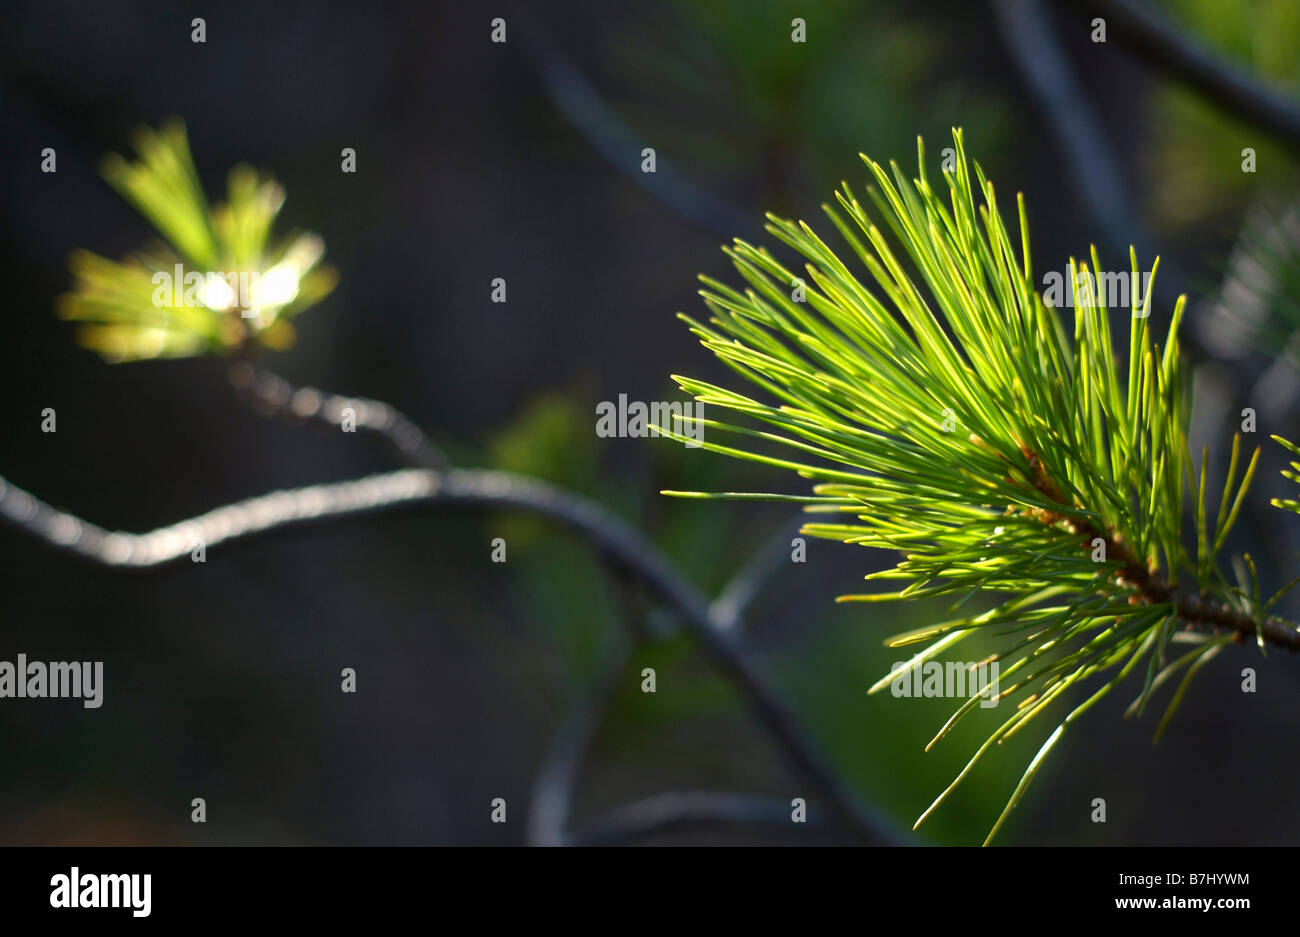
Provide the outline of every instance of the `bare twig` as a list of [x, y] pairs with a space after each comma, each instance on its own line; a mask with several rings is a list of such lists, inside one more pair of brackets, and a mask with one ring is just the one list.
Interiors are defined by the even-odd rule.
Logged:
[[556, 37], [541, 19], [531, 14], [522, 5], [512, 10], [511, 18], [520, 20], [523, 27], [516, 33], [525, 57], [538, 76], [549, 99], [578, 134], [612, 166], [683, 218], [728, 239], [754, 229], [754, 221], [680, 170], [661, 154], [657, 155], [655, 173], [640, 172], [641, 151], [649, 142], [637, 136], [625, 123], [563, 51]]
[[[994, 0], [993, 7], [1003, 38], [1031, 93], [1037, 98], [1040, 113], [1056, 137], [1059, 150], [1070, 166], [1066, 176], [1075, 182], [1079, 199], [1094, 219], [1109, 249], [1127, 251], [1128, 244], [1135, 239], [1143, 240], [1142, 228], [1131, 207], [1134, 201], [1128, 196], [1118, 164], [1111, 157], [1112, 151], [1089, 97], [1082, 92], [1042, 0]], [[1138, 250], [1149, 254], [1150, 244], [1137, 243]]]
[[1154, 65], [1169, 75], [1191, 86], [1230, 115], [1247, 120], [1295, 148], [1300, 148], [1300, 105], [1294, 99], [1267, 86], [1246, 72], [1224, 61], [1201, 45], [1189, 39], [1152, 9], [1132, 0], [1066, 0], [1066, 4], [1089, 16], [1098, 16], [1106, 20], [1108, 38], [1113, 37], [1133, 51], [1140, 61]]
[[728, 582], [711, 606], [711, 614], [723, 629], [733, 629], [765, 586], [772, 575], [788, 560], [791, 538], [796, 535], [804, 522], [801, 514], [795, 523], [785, 523], [760, 550], [754, 553], [738, 573]]
[[[994, 0], [993, 6], [1006, 46], [1037, 102], [1040, 113], [1070, 168], [1066, 175], [1074, 185], [1079, 202], [1092, 218], [1104, 251], [1111, 256], [1127, 257], [1130, 246], [1148, 260], [1161, 252], [1135, 210], [1110, 140], [1071, 65], [1043, 0]], [[1166, 253], [1161, 257], [1161, 274], [1156, 293], [1165, 293], [1164, 283], [1177, 284], [1177, 292], [1186, 291], [1193, 275]], [[1179, 337], [1194, 360], [1217, 360], [1194, 329], [1184, 329]], [[1230, 370], [1232, 399], [1240, 399], [1247, 378], [1237, 370]]]
[[574, 792], [578, 783], [581, 769], [604, 712], [617, 690], [626, 668], [629, 652], [628, 642], [617, 631], [612, 638], [595, 685], [584, 700], [578, 704], [553, 738], [544, 762], [535, 779], [528, 823], [528, 839], [531, 844], [542, 846], [561, 846], [570, 844], [569, 826]]
[[414, 467], [441, 469], [450, 467], [446, 457], [413, 422], [388, 404], [364, 398], [351, 398], [306, 386], [296, 386], [285, 379], [258, 366], [245, 357], [232, 362], [229, 369], [229, 380], [238, 393], [263, 415], [293, 422], [312, 422], [339, 430], [349, 418], [356, 430], [378, 434], [387, 441], [401, 461]]
[[364, 515], [435, 497], [441, 476], [428, 470], [408, 469], [352, 480], [278, 491], [226, 505], [196, 517], [140, 534], [106, 529], [55, 508], [0, 477], [0, 518], [63, 550], [109, 567], [149, 568], [165, 564], [193, 553], [198, 546], [210, 547], [267, 532], [343, 516]]

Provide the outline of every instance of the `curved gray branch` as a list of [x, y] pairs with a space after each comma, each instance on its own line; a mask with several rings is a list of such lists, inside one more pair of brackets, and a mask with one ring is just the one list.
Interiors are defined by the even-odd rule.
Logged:
[[510, 16], [521, 21], [524, 27], [517, 33], [524, 56], [539, 78], [543, 90], [566, 121], [609, 164], [683, 218], [727, 238], [754, 230], [754, 220], [701, 185], [663, 156], [659, 154], [655, 173], [639, 172], [642, 148], [648, 143], [633, 132], [562, 49], [556, 37], [545, 23], [521, 5], [511, 11]]
[[1139, 252], [1149, 258], [1153, 251], [1131, 206], [1135, 203], [1126, 190], [1121, 171], [1091, 100], [1082, 90], [1057, 35], [1044, 0], [994, 0], [992, 7], [1007, 48], [1038, 105], [1041, 116], [1055, 136], [1062, 155], [1070, 164], [1069, 178], [1076, 184], [1080, 201], [1096, 222], [1108, 249], [1122, 252], [1126, 260], [1128, 245], [1135, 241]]
[[734, 629], [749, 607], [757, 598], [770, 579], [789, 559], [790, 543], [793, 537], [797, 536], [804, 522], [803, 515], [799, 515], [795, 521], [786, 523], [754, 554], [734, 577], [729, 581], [711, 605], [711, 614], [723, 629]]
[[1201, 45], [1188, 38], [1155, 11], [1131, 0], [1065, 0], [1065, 4], [1085, 15], [1106, 19], [1108, 34], [1132, 50], [1142, 62], [1152, 64], [1171, 76], [1186, 83], [1231, 115], [1247, 120], [1295, 148], [1300, 148], [1300, 103], [1262, 83], [1247, 72], [1221, 59]]
[[[1080, 203], [1090, 216], [1098, 232], [1102, 250], [1111, 257], [1126, 258], [1132, 245], [1145, 265], [1156, 255], [1161, 255], [1161, 276], [1156, 284], [1154, 300], [1170, 296], [1167, 284], [1176, 285], [1173, 295], [1187, 291], [1194, 275], [1166, 252], [1162, 252], [1136, 212], [1111, 140], [1068, 58], [1044, 0], [993, 0], [992, 8], [1008, 50], [1038, 106], [1038, 110], [1070, 169], [1066, 176], [1073, 183]], [[1214, 360], [1196, 329], [1184, 328], [1178, 338], [1196, 360]], [[1245, 377], [1236, 369], [1230, 371], [1233, 399], [1240, 398]], [[1127, 329], [1123, 311], [1118, 309], [1116, 325]]]
[[145, 568], [172, 562], [191, 553], [200, 544], [211, 546], [324, 520], [370, 514], [413, 505], [488, 507], [525, 510], [543, 516], [582, 536], [642, 583], [652, 595], [674, 609], [696, 636], [710, 662], [739, 687], [759, 719], [783, 747], [794, 767], [816, 783], [836, 817], [863, 842], [885, 843], [898, 841], [891, 825], [869, 812], [840, 780], [806, 736], [779, 695], [751, 660], [748, 652], [713, 619], [707, 600], [637, 531], [589, 499], [535, 479], [499, 471], [404, 469], [359, 479], [284, 490], [238, 502], [144, 534], [109, 531], [53, 507], [0, 477], [0, 518], [57, 547], [107, 566]]
[[573, 798], [581, 769], [601, 721], [602, 716], [617, 690], [629, 657], [628, 643], [615, 634], [595, 686], [575, 708], [553, 738], [543, 764], [534, 781], [528, 824], [528, 842], [540, 846], [562, 846], [571, 844], [569, 829]]

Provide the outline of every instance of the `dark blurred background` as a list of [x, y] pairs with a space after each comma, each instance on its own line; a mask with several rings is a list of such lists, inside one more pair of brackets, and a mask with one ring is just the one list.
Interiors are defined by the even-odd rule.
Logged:
[[[109, 366], [79, 347], [52, 311], [74, 247], [119, 258], [154, 235], [95, 172], [103, 153], [128, 152], [132, 128], [182, 117], [209, 196], [221, 196], [228, 167], [242, 160], [274, 172], [289, 194], [279, 225], [320, 232], [342, 280], [334, 294], [298, 321], [299, 343], [269, 362], [290, 380], [389, 401], [427, 429], [460, 465], [508, 468], [557, 481], [602, 501], [653, 539], [703, 588], [714, 593], [794, 517], [785, 506], [668, 501], [661, 488], [797, 490], [785, 475], [661, 441], [595, 437], [596, 401], [679, 399], [667, 375], [722, 373], [673, 314], [699, 311], [696, 274], [729, 275], [719, 245], [733, 235], [759, 238], [765, 209], [810, 220], [841, 179], [866, 185], [858, 151], [914, 169], [918, 133], [936, 156], [955, 125], [1004, 195], [1026, 193], [1038, 268], [1056, 268], [1104, 237], [1085, 189], [1008, 45], [999, 12], [985, 3], [800, 0], [574, 3], [5, 3], [0, 43], [0, 269], [6, 301], [0, 344], [0, 474], [56, 505], [107, 527], [141, 531], [275, 488], [359, 476], [391, 464], [373, 440], [262, 420], [230, 393], [222, 361], [197, 359]], [[608, 638], [628, 612], [598, 561], [572, 536], [520, 515], [416, 511], [211, 549], [206, 562], [129, 575], [91, 567], [0, 527], [0, 659], [104, 660], [105, 704], [0, 701], [0, 843], [189, 843], [520, 844], [532, 781], [556, 728], [596, 677]], [[1108, 699], [1049, 763], [1003, 841], [1026, 843], [1294, 843], [1300, 833], [1300, 674], [1296, 661], [1243, 648], [1221, 656], [1200, 679], [1160, 746], [1150, 744], [1157, 719], [1120, 720], [1130, 697]], [[935, 618], [943, 608], [833, 605], [889, 557], [810, 540], [807, 563], [778, 565], [750, 616], [748, 639], [813, 735], [856, 790], [907, 829], [982, 739], [976, 726], [922, 753], [950, 705], [864, 693], [900, 654], [882, 647], [885, 636]], [[1290, 210], [1298, 178], [1288, 150], [1152, 72], [1116, 42], [1092, 43], [1088, 16], [1044, 8], [1060, 48], [1045, 52], [1074, 71], [1112, 152], [1142, 234], [1184, 273], [1194, 319], [1207, 317], [1250, 212]], [[577, 818], [665, 789], [732, 789], [817, 798], [752, 721], [742, 701], [681, 636], [638, 650], [631, 673], [656, 666], [659, 692], [645, 696], [631, 675], [610, 706], [576, 796]], [[1300, 79], [1300, 30], [1293, 4], [1182, 0], [1158, 5], [1185, 33], [1246, 70], [1294, 91]], [[1199, 437], [1220, 449], [1240, 401], [1261, 411], [1260, 438], [1299, 431], [1290, 398], [1254, 387], [1285, 341], [1198, 369]], [[979, 843], [1048, 727], [997, 752], [917, 835], [920, 842]], [[1267, 590], [1294, 575], [1296, 540], [1266, 501], [1286, 489], [1268, 461], [1233, 546], [1255, 554]], [[795, 834], [710, 829], [663, 836], [661, 842], [800, 842]], [[641, 147], [655, 147], [660, 173], [641, 178]], [[1238, 691], [1244, 666], [1259, 669], [1259, 693]], [[492, 798], [507, 798], [509, 823], [488, 822]], [[1240, 172], [1244, 146], [1259, 148], [1259, 173]], [[359, 693], [339, 692], [341, 668], [357, 669]], [[489, 563], [491, 539], [508, 541], [509, 562]], [[492, 17], [506, 17], [508, 42], [489, 42]], [[208, 823], [190, 823], [191, 798], [206, 798]], [[1092, 798], [1107, 799], [1108, 823], [1089, 822]], [[191, 17], [206, 18], [207, 43], [190, 42]], [[507, 279], [508, 303], [490, 302], [492, 278]], [[340, 173], [341, 148], [356, 149], [357, 173]], [[40, 172], [42, 148], [57, 150], [58, 173]], [[790, 42], [791, 18], [806, 19], [807, 43]], [[56, 408], [58, 433], [39, 431], [44, 407]]]

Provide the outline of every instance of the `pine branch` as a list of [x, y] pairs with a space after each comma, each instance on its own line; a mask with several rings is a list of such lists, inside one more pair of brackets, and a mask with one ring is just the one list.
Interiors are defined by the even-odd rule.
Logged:
[[1217, 633], [1221, 627], [1237, 632], [1236, 641], [1259, 637], [1269, 644], [1292, 651], [1300, 650], [1300, 632], [1284, 620], [1276, 617], [1256, 617], [1242, 612], [1203, 592], [1188, 593], [1172, 585], [1140, 559], [1116, 530], [1101, 530], [1085, 517], [1077, 515], [1056, 484], [1046, 473], [1036, 455], [1027, 453], [1030, 463], [1036, 470], [1035, 484], [1039, 491], [1060, 508], [1041, 517], [1047, 523], [1064, 522], [1080, 539], [1081, 548], [1086, 550], [1099, 541], [1105, 546], [1105, 555], [1117, 558], [1122, 567], [1116, 572], [1116, 582], [1133, 589], [1138, 600], [1149, 605], [1172, 605], [1180, 619], [1190, 627], [1209, 627]]
[[270, 235], [286, 195], [274, 180], [242, 165], [229, 172], [227, 202], [210, 206], [199, 180], [182, 123], [173, 120], [157, 132], [143, 127], [136, 135], [137, 162], [113, 154], [104, 159], [102, 172], [107, 181], [157, 229], [167, 243], [150, 247], [119, 263], [82, 250], [73, 254], [70, 264], [76, 280], [74, 290], [58, 298], [59, 316], [82, 323], [77, 333], [82, 344], [112, 362], [193, 355], [210, 352], [233, 353], [255, 345], [284, 349], [295, 340], [293, 319], [330, 293], [338, 280], [334, 269], [321, 264], [325, 243], [314, 234], [300, 233], [275, 242]]
[[[1300, 644], [1294, 625], [1269, 615], [1254, 580], [1228, 582], [1218, 557], [1240, 511], [1257, 464], [1258, 450], [1238, 480], [1241, 440], [1237, 437], [1213, 526], [1206, 505], [1207, 456], [1196, 473], [1188, 449], [1189, 394], [1177, 337], [1186, 297], [1176, 303], [1163, 349], [1150, 335], [1154, 267], [1144, 275], [1132, 250], [1127, 272], [1106, 273], [1094, 248], [1087, 263], [1067, 262], [1050, 305], [1034, 289], [1025, 205], [1019, 200], [1019, 245], [1015, 245], [1000, 215], [992, 182], [967, 163], [961, 131], [954, 131], [954, 147], [945, 151], [941, 185], [932, 188], [920, 140], [916, 179], [867, 159], [877, 224], [846, 182], [826, 214], [870, 278], [861, 281], [810, 226], [769, 215], [768, 232], [805, 259], [802, 269], [788, 268], [770, 250], [739, 240], [726, 250], [747, 286], [743, 291], [703, 276], [707, 324], [681, 315], [708, 350], [759, 390], [758, 397], [684, 376], [673, 379], [700, 402], [766, 425], [764, 429], [712, 419], [701, 421], [714, 435], [701, 448], [793, 471], [814, 484], [809, 494], [664, 492], [681, 497], [803, 500], [808, 511], [833, 517], [804, 527], [807, 534], [904, 554], [897, 567], [866, 577], [907, 582], [898, 593], [841, 596], [842, 601], [886, 601], [956, 594], [955, 610], [977, 593], [1007, 595], [993, 608], [893, 637], [891, 646], [929, 643], [909, 664], [915, 670], [977, 632], [1011, 635], [984, 663], [998, 663], [1011, 686], [992, 690], [994, 703], [1016, 697], [1020, 702], [953, 783], [958, 784], [985, 753], [1096, 676], [1106, 682], [1058, 724], [1013, 794], [995, 833], [1069, 725], [1144, 663], [1139, 712], [1169, 673], [1193, 659], [1164, 660], [1180, 625], [1201, 654], [1220, 643], [1217, 628], [1294, 650]], [[1115, 307], [1128, 307], [1128, 354], [1116, 350], [1110, 327]], [[986, 687], [961, 704], [935, 741], [975, 709]], [[1073, 306], [1072, 340], [1057, 308]], [[1196, 522], [1183, 530], [1190, 492]], [[877, 693], [899, 678], [893, 672], [871, 688]], [[1132, 287], [1113, 297], [1115, 277]], [[718, 433], [739, 438], [738, 446], [716, 441]]]

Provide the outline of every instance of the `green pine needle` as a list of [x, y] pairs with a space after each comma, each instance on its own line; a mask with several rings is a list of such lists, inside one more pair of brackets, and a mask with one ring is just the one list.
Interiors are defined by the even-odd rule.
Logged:
[[[961, 131], [954, 130], [954, 152], [936, 186], [927, 178], [924, 145], [918, 140], [919, 178], [863, 157], [874, 183], [864, 204], [846, 182], [826, 211], [857, 271], [806, 224], [769, 215], [768, 232], [804, 258], [803, 267], [786, 267], [771, 250], [739, 240], [725, 250], [745, 284], [741, 289], [701, 276], [708, 322], [681, 315], [704, 346], [758, 390], [754, 396], [685, 376], [673, 379], [702, 404], [741, 415], [750, 425], [708, 419], [702, 448], [793, 471], [813, 483], [811, 495], [669, 492], [695, 498], [798, 500], [827, 520], [805, 525], [806, 534], [903, 553], [897, 567], [867, 578], [900, 580], [899, 592], [842, 597], [862, 601], [944, 595], [1001, 594], [998, 606], [896, 637], [895, 645], [931, 642], [910, 661], [912, 667], [950, 651], [974, 631], [1003, 636], [998, 699], [1016, 706], [918, 822], [930, 814], [993, 745], [1019, 732], [1094, 676], [1106, 682], [1057, 723], [989, 834], [998, 832], [1066, 727], [1140, 665], [1145, 677], [1137, 709], [1184, 663], [1164, 664], [1167, 645], [1191, 627], [1200, 638], [1227, 631], [1190, 655], [1188, 679], [1230, 638], [1259, 634], [1290, 641], [1295, 627], [1265, 617], [1256, 593], [1223, 577], [1219, 556], [1255, 472], [1257, 450], [1235, 489], [1241, 442], [1235, 439], [1228, 479], [1210, 527], [1204, 456], [1197, 479], [1188, 448], [1189, 395], [1176, 340], [1185, 300], [1179, 297], [1162, 348], [1150, 334], [1150, 294], [1130, 297], [1128, 348], [1117, 352], [1104, 299], [1085, 277], [1065, 277], [1073, 292], [1073, 327], [1034, 290], [1024, 199], [1017, 199], [1019, 244], [1001, 219], [992, 183], [967, 162]], [[935, 739], [977, 708], [978, 693], [963, 702]], [[1068, 270], [1102, 271], [1095, 249], [1088, 264], [1071, 263]], [[1183, 518], [1193, 496], [1194, 531], [1184, 532]], [[1186, 693], [1185, 679], [1160, 728]], [[879, 692], [899, 676], [893, 672], [871, 688]], [[1137, 281], [1138, 258], [1130, 251], [1130, 270]]]

